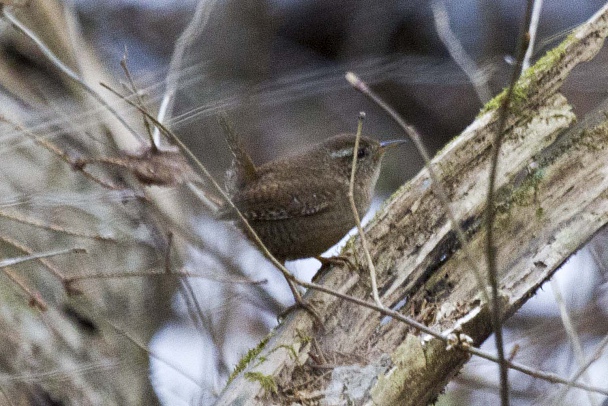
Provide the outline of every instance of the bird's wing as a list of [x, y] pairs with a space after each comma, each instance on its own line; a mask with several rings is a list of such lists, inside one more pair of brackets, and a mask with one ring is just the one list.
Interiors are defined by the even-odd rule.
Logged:
[[[236, 193], [232, 198], [233, 203], [242, 213], [247, 220], [256, 221], [272, 221], [285, 220], [290, 218], [311, 216], [326, 211], [331, 207], [333, 199], [325, 194], [313, 192], [313, 193], [303, 191], [302, 188], [295, 188], [286, 182], [278, 182], [263, 188], [249, 187]], [[224, 219], [237, 217], [229, 205], [224, 205], [220, 211], [219, 217]]]

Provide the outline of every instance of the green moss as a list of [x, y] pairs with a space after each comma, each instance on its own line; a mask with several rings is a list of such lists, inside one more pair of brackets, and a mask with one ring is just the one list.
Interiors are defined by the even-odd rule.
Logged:
[[511, 219], [511, 210], [514, 206], [525, 207], [537, 205], [536, 212], [536, 216], [539, 220], [543, 214], [543, 210], [538, 199], [538, 189], [545, 175], [544, 169], [540, 167], [527, 175], [518, 187], [506, 187], [499, 190], [496, 196], [496, 208], [497, 216], [495, 220], [496, 227], [501, 228], [507, 227]]
[[303, 345], [305, 345], [311, 342], [312, 342], [313, 338], [312, 336], [306, 334], [302, 331], [299, 329], [297, 329], [297, 335], [300, 341]]
[[537, 196], [538, 188], [544, 175], [544, 170], [539, 168], [527, 177], [524, 181], [513, 193], [511, 197], [511, 201], [519, 206], [528, 206], [537, 202]]
[[297, 352], [293, 345], [289, 345], [283, 344], [274, 348], [270, 353], [271, 354], [276, 351], [280, 349], [286, 349], [292, 359], [297, 360], [298, 358]]
[[[250, 362], [257, 357], [268, 341], [270, 336], [264, 339], [257, 347], [250, 350], [248, 352], [241, 360], [235, 369], [235, 370], [231, 376], [229, 382], [232, 378], [234, 376], [243, 371]], [[309, 336], [301, 335], [298, 330], [298, 334], [300, 339], [296, 344], [290, 345], [283, 344], [273, 348], [268, 351], [268, 356], [281, 349], [285, 349], [291, 358], [297, 361], [298, 359], [298, 350], [295, 345], [305, 345], [313, 339]], [[254, 366], [255, 367], [266, 361], [266, 357], [260, 356]]]
[[[558, 46], [550, 50], [530, 68], [524, 71], [515, 86], [510, 104], [510, 109], [517, 112], [522, 104], [526, 101], [528, 96], [536, 87], [538, 80], [543, 74], [556, 66], [558, 61], [564, 57], [567, 52], [567, 47], [577, 39], [571, 34]], [[498, 110], [502, 104], [509, 88], [505, 89], [482, 107], [478, 116], [480, 116], [488, 112]]]
[[[516, 84], [513, 90], [509, 106], [509, 110], [514, 113], [520, 113], [521, 107], [527, 99], [530, 91], [529, 81], [525, 80], [522, 77]], [[498, 110], [501, 106], [508, 92], [508, 88], [505, 88], [483, 107], [478, 114], [478, 118], [488, 112]]]
[[[241, 359], [236, 366], [234, 370], [230, 376], [227, 383], [228, 384], [239, 374], [245, 369], [250, 362], [258, 356], [265, 346], [270, 338], [270, 334], [262, 340], [257, 346], [249, 350]], [[265, 361], [265, 357], [260, 357], [259, 364]]]
[[544, 211], [542, 207], [540, 206], [538, 206], [536, 211], [536, 215], [537, 219], [543, 218], [542, 217], [544, 213]]
[[275, 381], [273, 376], [265, 375], [259, 372], [248, 372], [244, 375], [247, 380], [260, 383], [261, 387], [268, 393], [269, 392], [275, 394], [278, 392], [278, 387]]
[[500, 211], [508, 211], [513, 204], [522, 207], [530, 206], [537, 203], [538, 189], [542, 180], [545, 175], [544, 169], [539, 167], [529, 174], [518, 187], [505, 190], [503, 197], [498, 199], [498, 200], [503, 202], [498, 209]]
[[355, 238], [357, 234], [352, 236], [346, 241], [344, 248], [342, 249], [342, 253], [347, 254], [349, 251], [354, 252], [354, 244]]
[[572, 43], [577, 40], [572, 33], [565, 40], [556, 47], [550, 50], [531, 67], [522, 74], [522, 80], [532, 80], [538, 77], [540, 73], [543, 73], [556, 66], [557, 62], [565, 56], [567, 52], [567, 47]]

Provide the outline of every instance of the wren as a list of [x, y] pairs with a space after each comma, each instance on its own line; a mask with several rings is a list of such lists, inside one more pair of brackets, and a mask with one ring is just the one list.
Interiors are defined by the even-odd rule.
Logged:
[[[227, 175], [226, 187], [231, 200], [247, 220], [271, 253], [281, 262], [297, 259], [318, 256], [334, 245], [356, 224], [348, 196], [354, 148], [356, 138], [354, 134], [340, 134], [327, 139], [295, 155], [272, 161], [256, 167], [238, 140], [234, 136], [227, 139], [234, 156], [233, 164]], [[383, 155], [390, 148], [406, 141], [400, 140], [380, 142], [367, 137], [361, 137], [357, 152], [357, 162], [354, 185], [354, 201], [358, 212], [362, 217], [369, 209], [380, 170]], [[236, 213], [228, 204], [224, 204], [218, 212], [221, 219], [237, 219]]]

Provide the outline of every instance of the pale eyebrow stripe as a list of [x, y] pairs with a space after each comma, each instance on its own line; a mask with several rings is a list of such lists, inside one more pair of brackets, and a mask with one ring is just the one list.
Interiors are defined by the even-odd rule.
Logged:
[[337, 151], [331, 153], [330, 156], [333, 158], [339, 158], [348, 156], [352, 156], [353, 150], [351, 147], [347, 147], [349, 148], [344, 148]]

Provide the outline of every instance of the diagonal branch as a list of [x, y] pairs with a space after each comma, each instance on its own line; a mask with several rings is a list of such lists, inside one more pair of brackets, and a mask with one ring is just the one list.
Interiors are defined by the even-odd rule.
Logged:
[[[504, 318], [514, 313], [562, 263], [608, 221], [608, 170], [603, 163], [608, 160], [608, 124], [605, 119], [566, 131], [576, 120], [566, 100], [557, 90], [576, 65], [593, 57], [602, 46], [608, 31], [608, 10], [606, 6], [524, 74], [516, 84], [509, 114], [505, 118], [501, 156], [501, 170], [495, 178], [495, 221], [494, 244], [501, 247], [496, 259], [501, 265], [497, 277], [500, 304]], [[469, 256], [447, 216], [426, 169], [397, 192], [366, 228], [372, 258], [376, 266], [380, 299], [387, 308], [408, 317], [445, 336], [471, 337], [475, 346], [483, 342], [492, 332], [490, 307], [480, 294], [469, 261], [480, 264], [485, 252], [486, 233], [483, 223], [488, 174], [491, 161], [494, 135], [500, 127], [498, 109], [505, 97], [505, 92], [487, 105], [484, 114], [432, 160], [430, 166], [442, 182], [457, 224], [462, 227]], [[233, 379], [220, 398], [218, 405], [228, 405], [237, 400], [251, 405], [278, 404], [309, 398], [323, 399], [329, 387], [344, 387], [337, 369], [327, 380], [310, 379], [318, 372], [306, 362], [310, 358], [319, 359], [310, 340], [314, 338], [325, 357], [361, 376], [373, 371], [373, 378], [360, 399], [341, 392], [348, 400], [362, 404], [407, 405], [425, 404], [434, 399], [470, 356], [466, 352], [447, 349], [444, 341], [419, 332], [403, 323], [387, 320], [375, 310], [312, 290], [308, 296], [324, 320], [324, 331], [314, 331], [307, 316], [298, 314], [280, 326], [251, 365]], [[334, 267], [318, 278], [318, 284], [363, 301], [370, 295], [371, 283], [368, 275]], [[340, 354], [357, 354], [358, 358], [369, 360], [367, 365], [352, 365]], [[260, 378], [273, 381], [277, 393], [265, 393]], [[360, 241], [356, 238], [346, 245], [358, 254], [364, 253]]]

